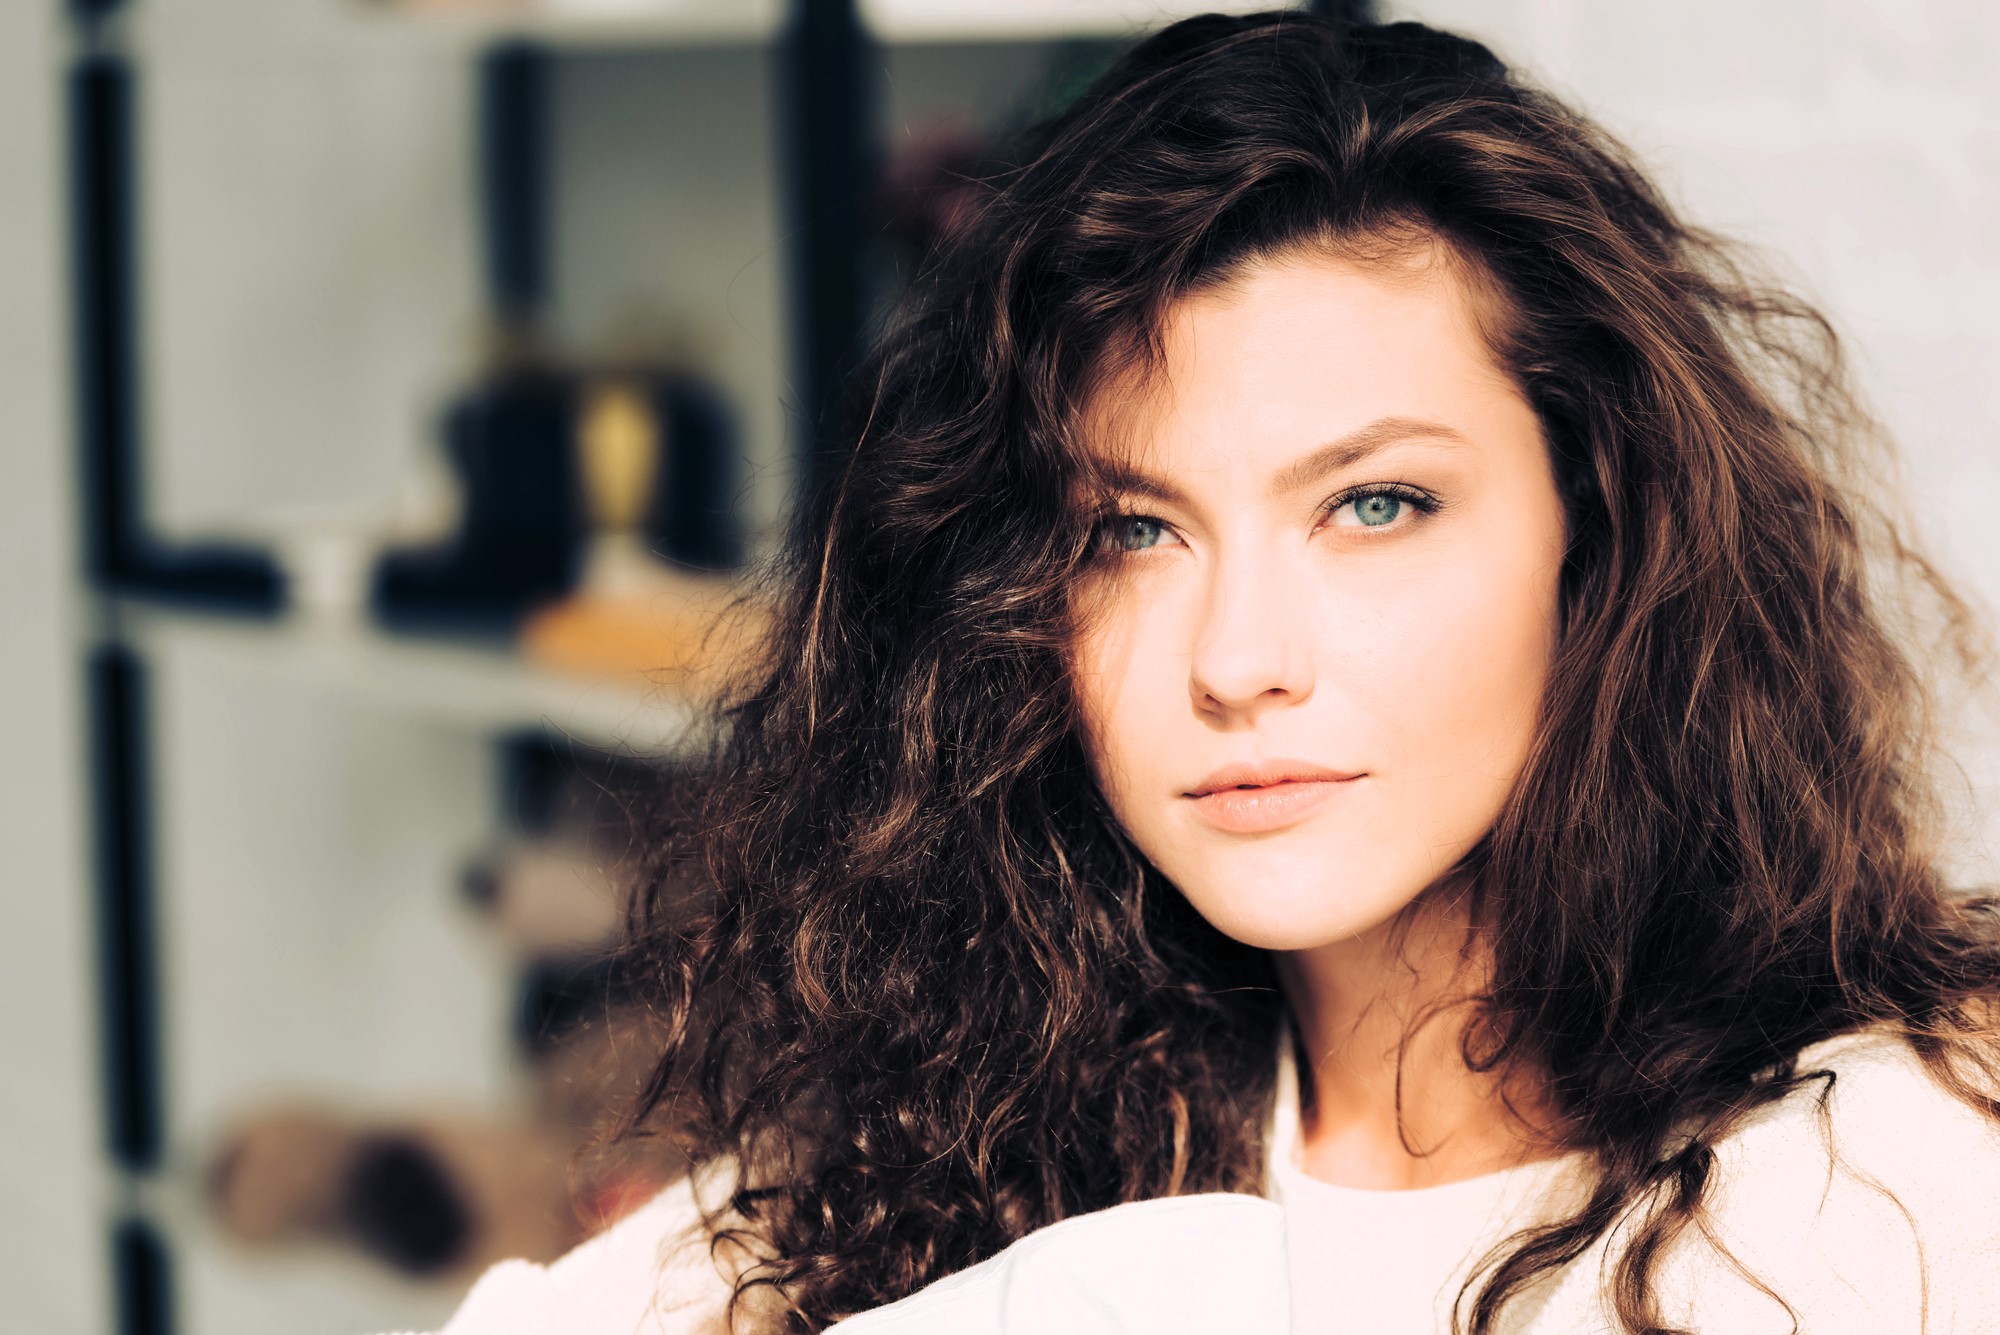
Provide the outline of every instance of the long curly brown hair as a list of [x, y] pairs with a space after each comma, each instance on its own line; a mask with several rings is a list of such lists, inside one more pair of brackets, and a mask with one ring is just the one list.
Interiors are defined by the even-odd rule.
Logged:
[[[736, 1173], [735, 1218], [766, 1256], [739, 1284], [774, 1289], [801, 1331], [901, 1297], [1051, 1222], [1125, 1201], [1206, 1190], [1258, 1190], [1282, 1003], [1267, 959], [1209, 928], [1122, 834], [1089, 776], [1065, 665], [1071, 587], [1093, 529], [1079, 415], [1106, 367], [1148, 344], [1170, 304], [1249, 258], [1308, 243], [1358, 246], [1417, 227], [1470, 262], [1496, 292], [1490, 339], [1542, 418], [1568, 514], [1562, 636], [1535, 751], [1500, 821], [1468, 860], [1494, 965], [1464, 1034], [1468, 1064], [1533, 1072], [1598, 1182], [1576, 1214], [1506, 1240], [1461, 1293], [1459, 1324], [1482, 1334], [1533, 1280], [1577, 1257], [1635, 1207], [1645, 1222], [1608, 1281], [1629, 1331], [1664, 1331], [1652, 1281], [1668, 1244], [1696, 1218], [1719, 1141], [1748, 1113], [1813, 1077], [1794, 1060], [1801, 1046], [1875, 1023], [1902, 1030], [1942, 1084], [2000, 1119], [1982, 1092], [2000, 972], [1994, 902], [1952, 892], [1937, 869], [1924, 684], [1904, 645], [1971, 644], [1965, 607], [1907, 545], [1865, 486], [1878, 435], [1852, 395], [1833, 333], [1815, 311], [1752, 277], [1730, 247], [1678, 219], [1619, 144], [1470, 41], [1414, 24], [1358, 27], [1287, 12], [1182, 21], [1135, 47], [1062, 115], [1033, 132], [967, 227], [934, 256], [856, 380], [845, 465], [802, 504], [772, 580], [777, 615], [764, 671], [728, 705], [706, 809], [665, 838], [632, 945], [668, 1027], [668, 1048], [632, 1124], [665, 1124], [695, 1159]], [[685, 912], [689, 881], [708, 887], [700, 913]]]

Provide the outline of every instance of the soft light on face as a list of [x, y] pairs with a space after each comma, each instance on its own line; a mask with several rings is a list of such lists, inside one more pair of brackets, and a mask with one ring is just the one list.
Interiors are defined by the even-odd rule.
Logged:
[[1095, 443], [1123, 485], [1081, 589], [1074, 669], [1096, 775], [1118, 819], [1140, 848], [1218, 929], [1253, 946], [1305, 950], [1362, 934], [1391, 918], [1449, 870], [1491, 827], [1527, 756], [1555, 643], [1564, 522], [1539, 424], [1518, 387], [1493, 360], [1474, 323], [1474, 296], [1453, 264], [1435, 256], [1366, 265], [1306, 252], [1256, 263], [1176, 307], [1165, 328], [1161, 374], [1108, 387], [1095, 405]]

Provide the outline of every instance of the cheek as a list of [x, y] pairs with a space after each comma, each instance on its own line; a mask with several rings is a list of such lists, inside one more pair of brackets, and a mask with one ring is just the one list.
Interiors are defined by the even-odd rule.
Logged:
[[[1560, 527], [1503, 522], [1535, 510], [1519, 504], [1492, 510], [1493, 522], [1465, 522], [1421, 561], [1402, 566], [1396, 579], [1355, 591], [1349, 618], [1356, 630], [1338, 656], [1336, 672], [1357, 727], [1383, 762], [1375, 827], [1404, 847], [1426, 875], [1440, 874], [1486, 835], [1511, 792], [1532, 747], [1556, 642], [1561, 550]], [[1337, 652], [1331, 640], [1322, 640], [1322, 651]]]
[[1407, 776], [1443, 778], [1460, 771], [1510, 772], [1517, 767], [1538, 709], [1555, 643], [1555, 570], [1532, 562], [1447, 559], [1387, 597], [1376, 590], [1351, 618], [1354, 634], [1341, 637], [1339, 676], [1358, 711], [1392, 730]]
[[[1102, 788], [1116, 810], [1121, 806], [1121, 795], [1140, 779], [1137, 771], [1151, 755], [1149, 737], [1156, 742], [1162, 707], [1168, 703], [1172, 655], [1154, 634], [1148, 642], [1149, 621], [1107, 590], [1099, 590], [1070, 651], [1071, 673], [1079, 708], [1085, 748]], [[1182, 696], [1185, 700], [1185, 655], [1181, 656]]]

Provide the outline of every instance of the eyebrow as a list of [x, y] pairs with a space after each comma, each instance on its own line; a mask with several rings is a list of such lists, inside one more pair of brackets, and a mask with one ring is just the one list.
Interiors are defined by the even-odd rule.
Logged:
[[[1404, 440], [1421, 438], [1459, 444], [1469, 443], [1464, 435], [1448, 425], [1419, 418], [1392, 416], [1381, 418], [1322, 446], [1283, 469], [1271, 484], [1271, 494], [1280, 495], [1303, 488], [1360, 462], [1389, 445]], [[1181, 502], [1185, 498], [1166, 481], [1115, 464], [1106, 469], [1105, 479], [1115, 491], [1172, 502]]]

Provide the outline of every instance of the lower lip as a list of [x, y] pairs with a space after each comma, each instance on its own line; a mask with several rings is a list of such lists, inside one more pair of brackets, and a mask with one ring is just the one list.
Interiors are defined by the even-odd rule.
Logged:
[[1341, 780], [1291, 781], [1255, 788], [1224, 789], [1190, 799], [1197, 816], [1213, 827], [1227, 833], [1249, 834], [1272, 831], [1294, 824], [1364, 776]]

